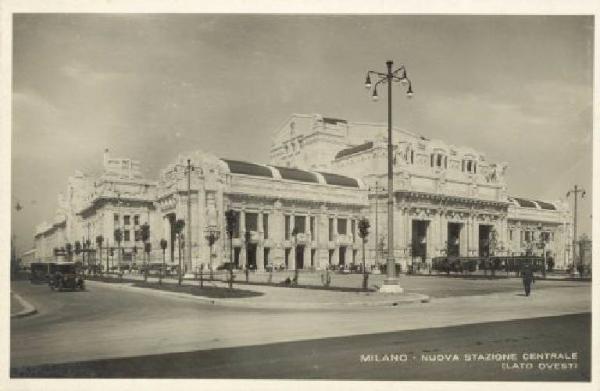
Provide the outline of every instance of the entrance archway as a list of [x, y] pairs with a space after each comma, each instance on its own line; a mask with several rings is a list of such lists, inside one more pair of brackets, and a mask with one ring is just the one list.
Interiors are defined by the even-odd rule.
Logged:
[[250, 269], [256, 269], [257, 265], [256, 255], [257, 251], [257, 245], [254, 243], [248, 243], [246, 249], [246, 259], [247, 263], [246, 267]]
[[427, 232], [429, 221], [413, 220], [412, 223], [412, 258], [418, 258], [422, 261], [425, 261], [427, 256]]
[[492, 225], [479, 225], [479, 257], [488, 257], [490, 254], [490, 241], [489, 241]]
[[304, 245], [297, 245], [296, 248], [295, 252], [296, 258], [296, 269], [303, 269], [304, 267]]
[[458, 223], [448, 223], [447, 232], [448, 230], [447, 239], [447, 256], [453, 256], [457, 257], [460, 256], [460, 236], [462, 228], [462, 224]]
[[346, 246], [340, 246], [339, 249], [339, 265], [341, 266], [346, 264]]

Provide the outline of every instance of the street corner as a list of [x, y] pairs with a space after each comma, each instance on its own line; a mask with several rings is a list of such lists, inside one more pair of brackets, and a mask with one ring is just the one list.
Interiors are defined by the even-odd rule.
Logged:
[[37, 313], [37, 309], [31, 304], [18, 294], [11, 292], [11, 319], [23, 318]]

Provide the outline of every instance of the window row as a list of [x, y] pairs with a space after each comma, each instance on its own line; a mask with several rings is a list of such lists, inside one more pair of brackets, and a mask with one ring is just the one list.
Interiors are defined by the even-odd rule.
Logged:
[[[123, 225], [131, 225], [131, 215], [123, 215]], [[115, 213], [114, 216], [114, 220], [115, 226], [121, 225], [120, 224], [120, 214]], [[140, 225], [140, 215], [134, 215], [133, 218], [133, 225]]]
[[[520, 239], [519, 237], [520, 242], [529, 242], [541, 240], [545, 242], [554, 241], [554, 232], [542, 231], [542, 232], [531, 230], [526, 230], [524, 231], [520, 231]], [[509, 240], [513, 241], [513, 230], [509, 230]]]
[[[293, 215], [284, 215], [284, 240], [290, 240], [292, 235], [297, 234], [311, 233], [315, 232], [316, 222], [316, 216]], [[348, 234], [349, 227], [353, 239], [356, 235], [356, 219], [337, 218], [337, 234], [344, 235]], [[244, 232], [253, 231], [258, 232], [258, 221], [260, 217], [258, 213], [245, 213], [244, 218]], [[269, 214], [265, 213], [262, 216], [262, 230], [264, 234], [264, 239], [268, 239], [270, 234], [269, 223]], [[236, 223], [233, 229], [233, 238], [240, 238], [241, 216], [240, 211], [235, 211]], [[329, 240], [333, 242], [335, 231], [334, 218], [329, 218]], [[292, 216], [293, 218], [293, 227], [292, 224]]]

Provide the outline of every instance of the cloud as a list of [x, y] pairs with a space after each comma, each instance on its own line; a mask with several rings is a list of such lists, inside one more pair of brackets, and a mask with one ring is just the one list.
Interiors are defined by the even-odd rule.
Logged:
[[95, 70], [90, 66], [81, 62], [72, 62], [61, 67], [61, 73], [71, 79], [88, 84], [96, 84], [104, 82], [111, 82], [130, 75], [124, 72], [104, 71]]

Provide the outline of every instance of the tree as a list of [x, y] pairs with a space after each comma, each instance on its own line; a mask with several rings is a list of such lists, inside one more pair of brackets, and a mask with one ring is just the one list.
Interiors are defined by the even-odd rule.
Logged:
[[151, 250], [151, 248], [150, 243], [147, 243], [150, 238], [150, 227], [148, 223], [144, 223], [140, 228], [140, 234], [142, 241], [144, 244], [145, 259], [144, 276], [144, 281], [147, 281], [148, 274], [149, 258], [149, 254]]
[[209, 246], [209, 270], [211, 282], [213, 279], [213, 246], [220, 236], [220, 232], [215, 228], [217, 227], [209, 227], [206, 233], [205, 237], [208, 242]]
[[366, 269], [365, 252], [365, 245], [367, 238], [369, 234], [370, 224], [369, 220], [364, 217], [359, 220], [358, 224], [359, 236], [362, 240], [362, 249], [363, 271], [363, 289], [367, 291], [368, 285], [368, 274]]
[[175, 223], [175, 232], [177, 237], [178, 245], [178, 256], [179, 260], [178, 275], [178, 285], [181, 286], [183, 277], [182, 272], [181, 251], [184, 237], [183, 233], [185, 226], [185, 221], [181, 219], [177, 219]]
[[165, 269], [165, 252], [167, 248], [168, 244], [167, 240], [163, 239], [161, 239], [160, 244], [161, 250], [162, 248], [163, 258], [163, 263], [160, 274], [159, 275], [159, 284], [162, 284], [162, 275]]
[[123, 233], [121, 229], [117, 227], [114, 231], [114, 239], [118, 246], [118, 254], [117, 252], [118, 257], [119, 269], [120, 271], [121, 265], [121, 245], [120, 247], [123, 237]]
[[237, 227], [238, 221], [237, 216], [238, 216], [236, 211], [230, 209], [225, 212], [226, 222], [226, 230], [228, 234], [230, 241], [230, 251], [229, 274], [229, 288], [232, 289], [233, 283], [233, 249], [232, 245], [233, 235]]

